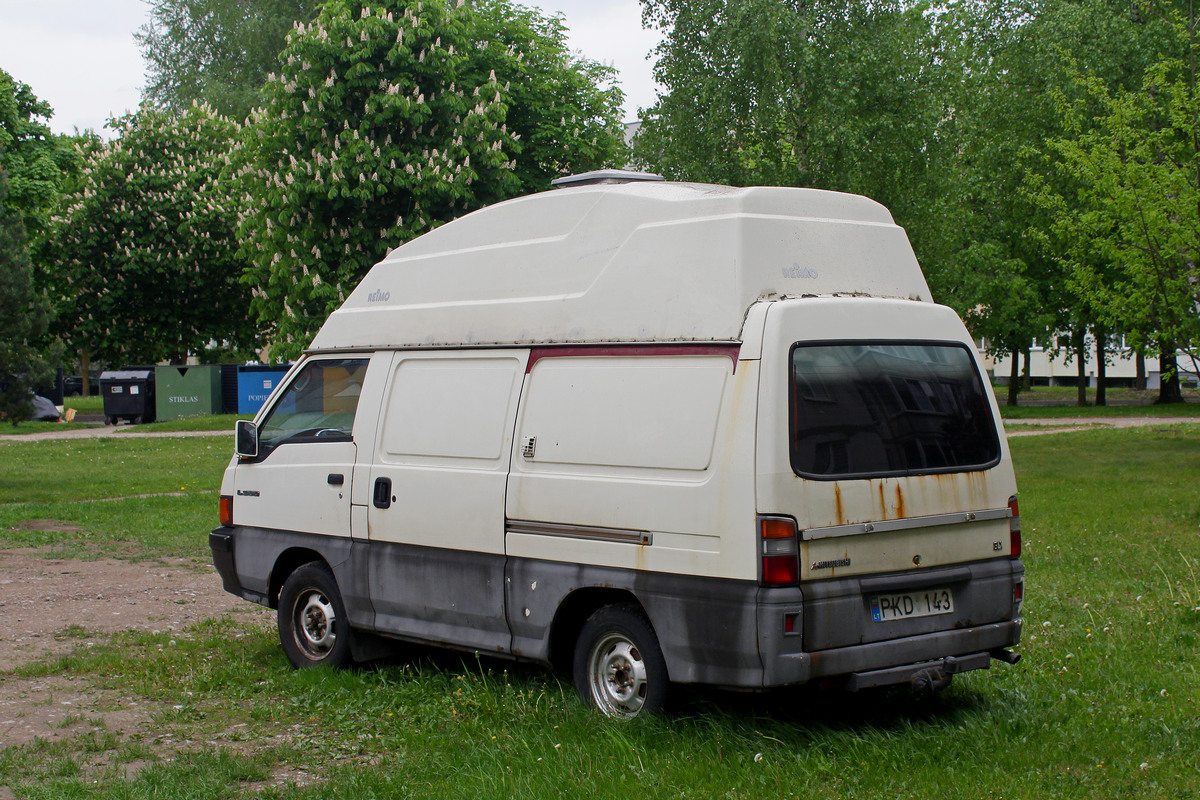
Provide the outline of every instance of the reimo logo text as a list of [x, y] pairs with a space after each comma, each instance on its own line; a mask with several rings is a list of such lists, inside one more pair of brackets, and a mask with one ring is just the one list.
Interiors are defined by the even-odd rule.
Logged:
[[783, 278], [794, 279], [815, 279], [819, 277], [818, 271], [810, 267], [801, 267], [797, 264], [793, 263], [792, 267], [783, 267], [782, 272]]

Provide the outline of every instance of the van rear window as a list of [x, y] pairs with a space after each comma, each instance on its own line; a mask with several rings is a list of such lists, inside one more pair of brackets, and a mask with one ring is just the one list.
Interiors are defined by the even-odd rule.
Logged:
[[792, 468], [799, 476], [828, 479], [964, 471], [990, 467], [999, 461], [1000, 446], [983, 384], [970, 351], [959, 343], [858, 342], [795, 344], [791, 352], [790, 411], [790, 453]]

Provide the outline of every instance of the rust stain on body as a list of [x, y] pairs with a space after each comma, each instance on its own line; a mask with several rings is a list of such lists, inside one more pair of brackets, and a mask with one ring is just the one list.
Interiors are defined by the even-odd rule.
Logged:
[[834, 487], [834, 491], [836, 522], [838, 525], [845, 524], [842, 495], [840, 487], [835, 482]]
[[907, 516], [904, 496], [901, 485], [898, 482], [895, 487], [895, 501], [896, 519], [902, 519]]

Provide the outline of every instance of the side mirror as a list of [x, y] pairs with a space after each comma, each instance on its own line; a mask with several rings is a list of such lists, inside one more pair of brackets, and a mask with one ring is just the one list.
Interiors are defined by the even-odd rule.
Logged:
[[259, 443], [257, 425], [252, 421], [240, 420], [236, 424], [236, 431], [235, 452], [238, 457], [245, 459], [252, 459], [258, 457]]

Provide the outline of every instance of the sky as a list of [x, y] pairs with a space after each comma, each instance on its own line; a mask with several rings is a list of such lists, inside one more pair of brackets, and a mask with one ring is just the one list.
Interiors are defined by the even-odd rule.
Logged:
[[[142, 0], [0, 0], [0, 68], [32, 88], [36, 96], [50, 103], [54, 110], [49, 127], [58, 134], [91, 128], [111, 137], [111, 132], [101, 130], [107, 119], [136, 109], [145, 81], [145, 66], [132, 34], [147, 21], [149, 6]], [[547, 14], [563, 13], [570, 48], [595, 61], [616, 67], [625, 96], [624, 121], [636, 121], [638, 108], [652, 105], [656, 96], [649, 53], [659, 40], [658, 32], [641, 28], [641, 4], [636, 0], [521, 0], [519, 4], [539, 8]]]

